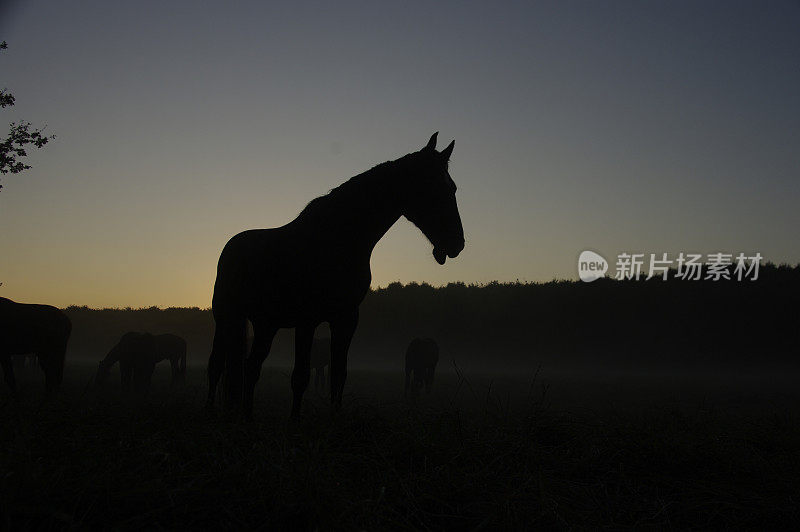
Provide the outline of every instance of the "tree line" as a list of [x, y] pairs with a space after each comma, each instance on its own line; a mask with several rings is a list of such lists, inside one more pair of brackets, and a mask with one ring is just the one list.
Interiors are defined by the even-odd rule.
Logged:
[[[591, 283], [567, 280], [538, 283], [521, 282], [477, 284], [452, 283], [438, 288], [425, 283], [393, 284], [369, 291], [361, 307], [361, 319], [351, 350], [351, 362], [356, 366], [400, 366], [405, 347], [415, 337], [434, 337], [442, 348], [442, 360], [480, 369], [525, 369], [542, 363], [547, 367], [602, 367], [610, 369], [661, 368], [780, 369], [798, 366], [798, 305], [800, 301], [800, 266], [763, 264], [757, 281], [687, 281], [676, 279], [627, 280], [601, 279]], [[100, 359], [122, 334], [131, 330], [179, 334], [188, 340], [190, 362], [205, 363], [213, 336], [213, 319], [210, 309], [190, 308], [94, 309], [72, 306], [65, 310], [74, 323], [68, 358]], [[283, 330], [277, 335], [269, 362], [290, 364], [293, 341], [291, 331]]]

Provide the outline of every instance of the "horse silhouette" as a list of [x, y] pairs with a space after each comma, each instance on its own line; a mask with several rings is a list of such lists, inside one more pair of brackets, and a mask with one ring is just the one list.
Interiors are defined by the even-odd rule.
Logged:
[[405, 393], [408, 394], [409, 389], [412, 385], [412, 372], [413, 374], [413, 386], [412, 391], [417, 392], [424, 386], [426, 393], [430, 393], [433, 382], [435, 370], [439, 357], [439, 349], [437, 344], [433, 339], [427, 338], [415, 338], [410, 343], [406, 351], [405, 360]]
[[146, 392], [150, 385], [157, 363], [163, 360], [169, 360], [172, 371], [172, 385], [182, 383], [185, 379], [186, 367], [186, 341], [181, 337], [171, 334], [153, 335], [149, 333], [129, 332], [122, 336], [119, 341], [99, 363], [95, 381], [99, 385], [103, 385], [108, 379], [111, 369], [115, 363], [119, 362], [122, 388], [126, 391], [131, 390], [131, 383], [136, 392]]
[[3, 368], [5, 381], [14, 394], [17, 390], [11, 355], [26, 355], [32, 353], [37, 357], [45, 376], [47, 394], [52, 395], [62, 383], [66, 349], [72, 327], [70, 319], [60, 310], [52, 306], [46, 305], [16, 303], [10, 299], [0, 298], [0, 364]]
[[[315, 337], [313, 341], [310, 356], [310, 368], [315, 371], [315, 391], [322, 391], [326, 386], [326, 369], [330, 364], [331, 342], [330, 338]], [[330, 377], [330, 371], [328, 371], [328, 377]]]
[[[433, 134], [424, 149], [377, 166], [348, 180], [325, 195], [312, 200], [293, 221], [281, 227], [244, 231], [231, 238], [223, 249], [219, 259], [212, 303], [216, 331], [208, 364], [209, 391], [206, 407], [212, 409], [217, 385], [222, 373], [226, 371], [225, 406], [231, 410], [243, 409], [246, 416], [251, 417], [254, 389], [278, 328], [295, 328], [295, 361], [291, 379], [293, 395], [292, 417], [299, 416], [302, 398], [310, 378], [310, 353], [315, 329], [323, 322], [328, 322], [331, 332], [331, 400], [334, 410], [340, 408], [346, 376], [347, 353], [358, 322], [359, 305], [369, 289], [371, 280], [370, 259], [373, 248], [400, 216], [404, 216], [417, 226], [433, 244], [433, 256], [439, 264], [458, 255], [464, 247], [464, 235], [455, 195], [456, 187], [447, 170], [455, 140], [441, 152], [435, 150], [437, 134]], [[249, 357], [245, 360], [246, 320], [253, 324], [254, 338]]]
[[12, 355], [12, 361], [14, 368], [20, 368], [18, 369], [28, 368], [28, 367], [32, 368], [37, 366], [37, 357], [36, 353], [27, 353], [29, 354], [16, 355]]

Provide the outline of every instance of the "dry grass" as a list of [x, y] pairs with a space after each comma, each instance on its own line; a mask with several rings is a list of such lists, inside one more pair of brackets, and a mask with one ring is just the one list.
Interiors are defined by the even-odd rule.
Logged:
[[[142, 529], [249, 528], [309, 529], [473, 529], [674, 527], [679, 528], [786, 528], [798, 522], [796, 503], [800, 494], [800, 433], [795, 412], [777, 404], [757, 415], [703, 408], [685, 409], [655, 404], [623, 411], [609, 410], [580, 415], [545, 406], [539, 384], [517, 401], [501, 389], [476, 386], [463, 378], [440, 383], [436, 395], [410, 403], [400, 400], [397, 386], [387, 385], [349, 393], [343, 413], [332, 417], [323, 399], [310, 397], [302, 421], [288, 422], [288, 383], [281, 372], [269, 372], [259, 393], [255, 423], [244, 423], [201, 415], [203, 388], [199, 371], [190, 377], [193, 383], [179, 391], [166, 393], [159, 382], [146, 403], [130, 401], [116, 393], [82, 395], [88, 372], [73, 370], [60, 400], [40, 407], [31, 383], [27, 397], [17, 406], [4, 395], [0, 415], [3, 430], [0, 439], [0, 525], [12, 529], [84, 528]], [[369, 375], [353, 375], [354, 387]]]

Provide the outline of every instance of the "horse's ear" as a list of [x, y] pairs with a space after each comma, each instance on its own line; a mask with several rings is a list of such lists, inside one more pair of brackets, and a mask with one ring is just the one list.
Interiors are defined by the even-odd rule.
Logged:
[[445, 160], [449, 160], [453, 150], [455, 142], [455, 140], [453, 140], [441, 153], [442, 158]]
[[435, 150], [437, 141], [438, 132], [435, 132], [430, 138], [430, 139], [424, 149], [427, 150]]

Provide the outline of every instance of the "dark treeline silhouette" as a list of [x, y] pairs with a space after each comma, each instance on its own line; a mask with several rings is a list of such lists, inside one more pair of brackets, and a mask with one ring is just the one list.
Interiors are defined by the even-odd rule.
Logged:
[[588, 284], [580, 281], [556, 281], [545, 283], [491, 283], [482, 287], [454, 283], [439, 289], [424, 285], [393, 285], [372, 293], [366, 302], [360, 341], [380, 351], [397, 346], [424, 326], [445, 350], [444, 358], [471, 362], [484, 369], [535, 367], [538, 362], [573, 369], [584, 366], [614, 369], [768, 368], [798, 365], [798, 307], [800, 291], [800, 267], [763, 265], [758, 281], [684, 281], [679, 279], [626, 281], [603, 279]]
[[[545, 367], [620, 369], [777, 369], [800, 366], [799, 332], [800, 267], [763, 265], [757, 281], [617, 281], [605, 278], [588, 284], [580, 281], [555, 281], [544, 283], [490, 283], [484, 286], [453, 283], [439, 289], [425, 284], [394, 284], [369, 292], [362, 303], [360, 325], [352, 343], [350, 360], [354, 366], [382, 366], [402, 371], [408, 341], [420, 335], [435, 338], [441, 349], [439, 366], [452, 367], [452, 360], [465, 367], [500, 370], [534, 368], [541, 362]], [[213, 334], [213, 322], [209, 310], [187, 309], [92, 310], [84, 307], [70, 307], [65, 311], [74, 324], [68, 359], [91, 355], [96, 359], [103, 356], [110, 346], [127, 330], [173, 331], [188, 340], [190, 361], [204, 364]], [[292, 336], [290, 330], [281, 330], [273, 341], [274, 364], [291, 365]]]

